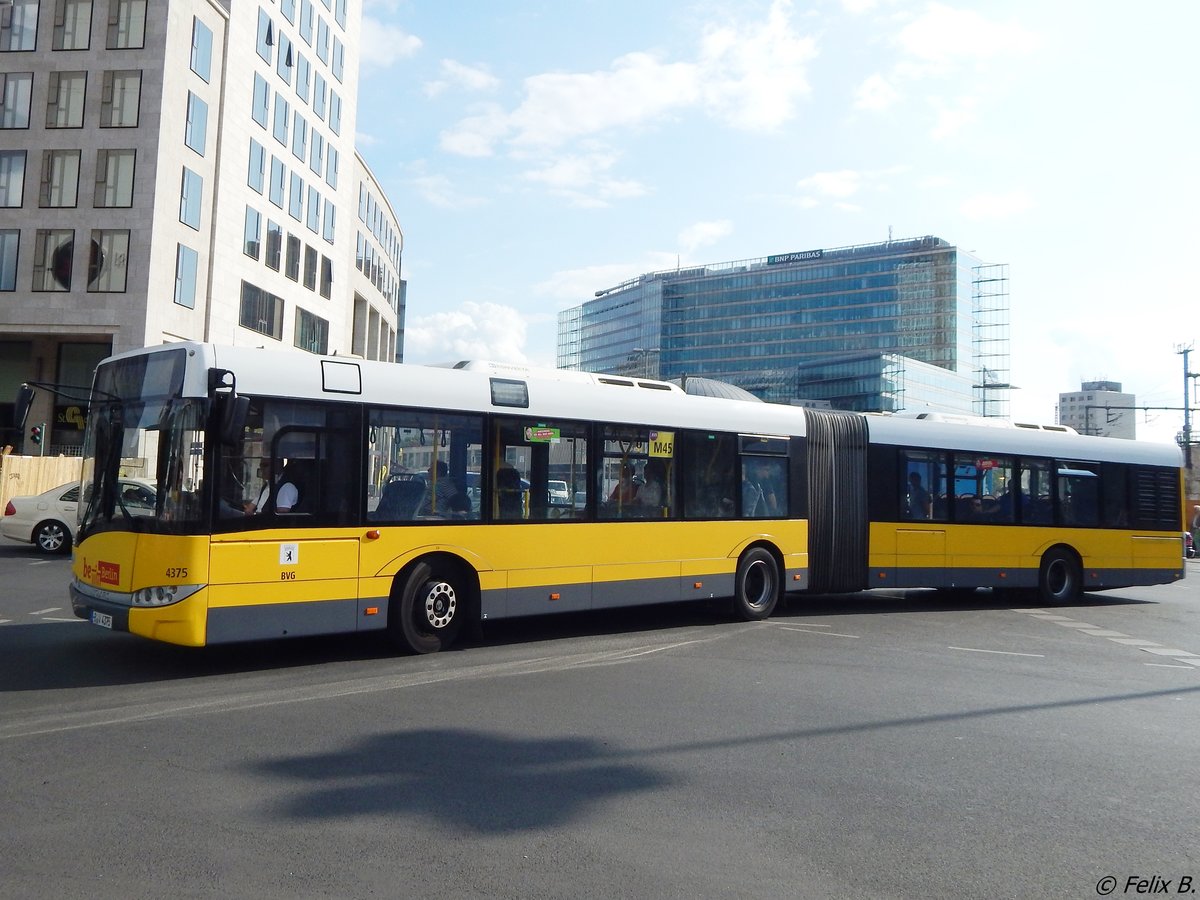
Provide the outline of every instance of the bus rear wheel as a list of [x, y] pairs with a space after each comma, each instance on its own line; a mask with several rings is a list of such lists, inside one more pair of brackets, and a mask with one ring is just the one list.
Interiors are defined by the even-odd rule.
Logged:
[[446, 564], [421, 561], [412, 568], [398, 593], [394, 593], [389, 605], [388, 628], [392, 640], [400, 649], [419, 654], [435, 652], [449, 648], [458, 636], [468, 612], [469, 589], [467, 579], [455, 568]]
[[782, 583], [779, 566], [774, 556], [763, 547], [754, 547], [747, 551], [739, 561], [735, 578], [735, 592], [733, 600], [733, 611], [735, 616], [746, 621], [756, 621], [765, 619], [771, 615], [778, 601]]
[[1043, 558], [1039, 572], [1038, 593], [1040, 602], [1053, 605], [1059, 605], [1077, 602], [1082, 595], [1082, 574], [1079, 563], [1071, 552], [1061, 549], [1052, 549]]

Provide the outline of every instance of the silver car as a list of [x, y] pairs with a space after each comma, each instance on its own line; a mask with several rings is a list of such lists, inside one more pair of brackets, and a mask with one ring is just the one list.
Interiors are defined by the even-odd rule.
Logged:
[[[8, 503], [0, 520], [0, 534], [12, 539], [33, 544], [42, 552], [48, 554], [68, 552], [72, 546], [80, 494], [79, 483], [61, 485], [38, 495], [13, 497]], [[156, 493], [151, 484], [137, 480], [121, 480], [120, 485], [122, 504], [133, 514], [152, 515], [155, 507]]]

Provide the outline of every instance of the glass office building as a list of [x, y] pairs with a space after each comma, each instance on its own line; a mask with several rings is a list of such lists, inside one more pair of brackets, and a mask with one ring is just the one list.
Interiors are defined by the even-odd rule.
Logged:
[[837, 408], [876, 411], [926, 409], [1006, 415], [1007, 395], [999, 391], [1007, 374], [1007, 270], [987, 265], [941, 238], [925, 237], [834, 249], [817, 249], [720, 264], [647, 274], [605, 291], [578, 307], [559, 313], [559, 367], [670, 379], [695, 375], [728, 381], [775, 403], [829, 399]]

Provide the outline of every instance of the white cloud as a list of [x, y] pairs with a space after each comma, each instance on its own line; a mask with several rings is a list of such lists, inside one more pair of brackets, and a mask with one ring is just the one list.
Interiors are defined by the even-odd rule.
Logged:
[[499, 80], [484, 67], [471, 67], [450, 59], [443, 59], [440, 65], [440, 75], [438, 79], [426, 82], [423, 89], [427, 96], [435, 97], [451, 89], [457, 89], [475, 93], [493, 91], [500, 85]]
[[829, 198], [845, 198], [858, 193], [862, 186], [863, 173], [852, 170], [838, 170], [840, 171], [822, 172], [816, 173], [798, 182], [797, 187], [805, 191]]
[[807, 77], [807, 63], [816, 56], [815, 40], [797, 35], [790, 22], [792, 3], [788, 0], [774, 0], [766, 21], [743, 26], [710, 27], [703, 40], [700, 61], [703, 77], [702, 88], [707, 108], [740, 129], [771, 131], [794, 117], [796, 101], [810, 92]]
[[978, 101], [973, 97], [964, 97], [958, 99], [954, 104], [948, 104], [939, 100], [932, 101], [937, 111], [937, 117], [930, 136], [935, 140], [944, 140], [957, 134], [964, 128], [977, 120], [977, 113]]
[[466, 302], [456, 309], [419, 317], [410, 317], [405, 326], [405, 361], [418, 362], [441, 362], [467, 359], [494, 360], [517, 363], [527, 362], [525, 347], [527, 324], [521, 313], [512, 307], [491, 303]]
[[368, 67], [387, 68], [399, 60], [413, 55], [424, 45], [419, 38], [398, 27], [385, 24], [365, 14], [362, 21], [361, 48], [361, 64]]
[[859, 109], [876, 110], [882, 110], [892, 105], [899, 97], [899, 93], [885, 77], [879, 74], [873, 74], [863, 81], [857, 91], [854, 106]]
[[1039, 36], [1019, 25], [992, 21], [977, 11], [951, 8], [938, 3], [929, 3], [924, 13], [904, 27], [897, 36], [897, 42], [906, 54], [936, 69], [940, 69], [959, 59], [978, 60], [1007, 55], [1028, 53], [1037, 48], [1040, 42]]
[[631, 198], [644, 195], [647, 191], [645, 186], [633, 180], [613, 178], [607, 174], [617, 160], [617, 155], [610, 153], [597, 152], [589, 154], [572, 155], [559, 158], [540, 168], [527, 171], [524, 176], [529, 181], [546, 185], [555, 193], [568, 199], [573, 205], [592, 208], [608, 206], [611, 200]]
[[690, 253], [704, 247], [709, 246], [733, 233], [733, 225], [729, 220], [699, 221], [684, 229], [678, 237], [678, 244], [683, 251]]
[[961, 206], [961, 213], [971, 220], [988, 220], [1009, 218], [1026, 212], [1034, 207], [1034, 202], [1028, 193], [1022, 189], [1005, 193], [980, 193], [966, 199]]
[[431, 205], [447, 209], [465, 209], [481, 205], [485, 202], [482, 198], [470, 196], [459, 191], [450, 179], [442, 175], [420, 175], [410, 180], [411, 186]]
[[560, 271], [534, 286], [534, 294], [552, 299], [563, 308], [577, 305], [594, 297], [596, 291], [615, 287], [642, 274], [674, 268], [681, 262], [677, 255], [666, 253], [650, 253], [638, 260], [598, 265]]
[[667, 61], [650, 52], [630, 52], [615, 59], [607, 69], [588, 72], [558, 72], [538, 74], [524, 80], [524, 99], [509, 112], [495, 110], [466, 118], [443, 135], [443, 149], [466, 155], [490, 155], [498, 143], [508, 142], [517, 153], [550, 153], [581, 138], [601, 135], [615, 129], [633, 129], [688, 110], [702, 110], [730, 127], [768, 131], [795, 117], [797, 101], [808, 93], [807, 64], [816, 54], [814, 40], [798, 35], [791, 21], [791, 0], [774, 0], [765, 21], [707, 26], [693, 60]]

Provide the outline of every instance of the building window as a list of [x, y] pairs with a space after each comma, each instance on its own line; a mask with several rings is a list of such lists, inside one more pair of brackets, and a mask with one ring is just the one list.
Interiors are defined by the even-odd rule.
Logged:
[[105, 71], [104, 76], [100, 122], [102, 127], [136, 127], [138, 123], [140, 100], [141, 70], [124, 70], [122, 71]]
[[146, 0], [110, 0], [110, 13], [108, 26], [107, 49], [139, 49], [144, 47], [146, 7]]
[[342, 108], [342, 104], [340, 96], [335, 92], [331, 90], [330, 93], [329, 118], [329, 125], [331, 129], [335, 134], [340, 135]]
[[279, 271], [281, 267], [281, 261], [283, 234], [281, 225], [268, 219], [266, 236], [265, 257], [264, 261], [267, 266], [275, 271]]
[[29, 127], [33, 73], [0, 73], [0, 128], [9, 129], [24, 129]]
[[296, 11], [296, 0], [281, 0], [280, 4], [282, 13], [289, 23], [294, 24]]
[[265, 79], [259, 74], [255, 72], [252, 108], [252, 119], [265, 129], [267, 125], [270, 95], [270, 89]]
[[0, 52], [13, 51], [33, 51], [36, 46], [37, 24], [39, 8], [39, 0], [12, 0], [11, 3], [0, 5]]
[[320, 73], [316, 73], [314, 77], [314, 85], [312, 103], [312, 107], [317, 118], [323, 121], [326, 115], [327, 95], [327, 84], [324, 78]]
[[285, 35], [280, 32], [279, 39], [279, 50], [276, 67], [276, 72], [281, 79], [290, 86], [294, 63], [294, 51], [291, 40]]
[[190, 69], [206, 82], [210, 82], [213, 33], [209, 27], [198, 18], [193, 18], [193, 26]]
[[92, 0], [56, 0], [54, 29], [52, 46], [54, 50], [87, 50], [90, 45], [90, 33], [92, 13]]
[[335, 207], [332, 200], [326, 199], [324, 203], [323, 236], [328, 243], [334, 243], [335, 225]]
[[282, 161], [273, 155], [271, 159], [271, 177], [269, 198], [271, 203], [282, 209], [286, 169]]
[[185, 129], [185, 144], [200, 155], [205, 156], [208, 107], [208, 103], [189, 91], [188, 95], [187, 118]]
[[197, 231], [200, 229], [201, 209], [203, 189], [203, 181], [202, 176], [184, 167], [181, 186], [180, 221]]
[[335, 20], [340, 27], [344, 30], [346, 25], [347, 13], [347, 0], [335, 0]]
[[303, 40], [311, 46], [312, 42], [313, 28], [313, 18], [314, 12], [311, 0], [301, 0], [300, 34]]
[[270, 66], [272, 60], [272, 50], [275, 42], [273, 26], [268, 12], [264, 9], [260, 8], [259, 12], [256, 50], [259, 56]]
[[292, 150], [294, 155], [303, 162], [306, 158], [308, 141], [308, 123], [303, 117], [300, 110], [297, 109], [294, 114], [293, 127]]
[[329, 53], [330, 33], [328, 24], [323, 17], [317, 16], [317, 42], [315, 47], [318, 59], [323, 63], [329, 63]]
[[298, 237], [289, 233], [287, 237], [287, 241], [285, 265], [285, 276], [294, 281], [299, 281], [299, 273], [301, 250], [301, 243]]
[[18, 208], [22, 206], [26, 164], [26, 150], [0, 150], [0, 208]]
[[336, 148], [331, 145], [328, 149], [327, 154], [327, 163], [325, 180], [330, 187], [336, 190], [338, 183], [339, 153]]
[[341, 41], [334, 35], [333, 43], [332, 72], [339, 82], [343, 82], [344, 66], [344, 47]]
[[16, 290], [16, 274], [20, 231], [16, 229], [0, 230], [0, 291], [10, 292]]
[[246, 206], [244, 233], [244, 254], [256, 260], [260, 258], [261, 222], [261, 214], [252, 207]]
[[249, 147], [248, 176], [247, 184], [259, 194], [263, 194], [265, 174], [265, 150], [262, 145], [250, 138]]
[[198, 267], [198, 253], [193, 249], [181, 244], [177, 248], [177, 258], [175, 280], [174, 303], [194, 310]]
[[36, 292], [65, 292], [70, 291], [74, 251], [73, 240], [74, 230], [67, 229], [39, 230], [35, 233], [35, 251], [32, 290]]
[[318, 262], [318, 255], [316, 250], [310, 246], [305, 245], [304, 252], [304, 268], [303, 285], [310, 290], [316, 290]]
[[320, 176], [322, 172], [324, 160], [324, 153], [325, 141], [323, 136], [314, 128], [312, 140], [312, 149], [309, 167], [311, 171]]
[[301, 308], [297, 308], [294, 343], [296, 347], [316, 354], [325, 355], [328, 351], [328, 322], [321, 318]]
[[87, 76], [87, 72], [51, 72], [49, 76], [47, 103], [46, 128], [82, 128]]
[[279, 340], [282, 335], [283, 299], [243, 280], [242, 285], [239, 325]]
[[130, 232], [126, 230], [92, 230], [91, 237], [88, 282], [87, 291], [92, 292], [124, 292], [126, 288]]
[[315, 233], [319, 233], [321, 198], [319, 193], [315, 187], [309, 185], [307, 199], [307, 209], [306, 224], [309, 230]]
[[322, 255], [321, 260], [320, 289], [319, 294], [326, 299], [330, 299], [332, 287], [332, 260], [328, 257]]
[[39, 206], [46, 208], [75, 208], [78, 203], [78, 184], [81, 154], [80, 150], [48, 150], [43, 153], [39, 200]]
[[127, 208], [132, 206], [135, 165], [135, 150], [100, 150], [97, 154], [96, 186], [93, 205], [98, 208]]
[[290, 106], [287, 100], [280, 94], [276, 92], [274, 107], [274, 126], [273, 133], [276, 140], [285, 147], [288, 145], [288, 131], [290, 111]]
[[297, 75], [295, 89], [300, 100], [307, 104], [309, 100], [311, 77], [310, 65], [307, 59], [301, 54], [297, 54]]
[[304, 186], [302, 178], [294, 172], [290, 175], [289, 198], [288, 211], [290, 216], [297, 221], [301, 221], [303, 213], [303, 204]]

